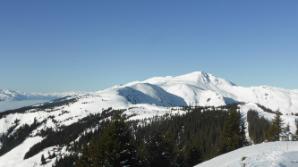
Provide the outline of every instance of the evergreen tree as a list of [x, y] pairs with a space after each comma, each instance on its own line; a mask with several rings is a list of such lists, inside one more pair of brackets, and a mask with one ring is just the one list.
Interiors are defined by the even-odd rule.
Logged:
[[279, 112], [277, 112], [274, 119], [273, 119], [270, 131], [269, 130], [269, 135], [268, 137], [269, 141], [278, 141], [281, 133], [283, 129], [282, 130], [283, 123], [281, 117], [280, 118], [281, 113]]
[[246, 138], [246, 133], [245, 129], [246, 131], [245, 123], [243, 119], [240, 119], [240, 146], [244, 146], [248, 145], [248, 142]]
[[296, 126], [296, 136], [298, 136], [298, 119], [295, 120]]
[[46, 160], [43, 154], [42, 153], [41, 160], [41, 164], [44, 165], [46, 164]]
[[87, 146], [83, 152], [83, 155], [77, 163], [79, 167], [91, 166], [98, 167], [117, 167], [124, 166], [128, 167], [137, 165], [136, 153], [136, 149], [134, 145], [132, 136], [128, 125], [125, 121], [125, 117], [120, 114], [122, 113], [118, 112], [113, 115], [110, 123], [108, 123], [107, 127], [103, 129], [102, 133], [99, 137], [92, 140], [89, 146]]
[[228, 106], [224, 108], [209, 108], [207, 113], [206, 108], [202, 107], [191, 109], [185, 115], [177, 115], [154, 117], [139, 121], [131, 121], [127, 122], [126, 118], [119, 114], [105, 113], [110, 116], [113, 115], [111, 118], [101, 122], [97, 132], [89, 135], [83, 136], [83, 145], [80, 145], [81, 141], [78, 141], [74, 151], [74, 155], [62, 158], [56, 162], [56, 167], [72, 166], [81, 167], [99, 167], [103, 166], [107, 167], [114, 166], [142, 166], [146, 167], [155, 166], [174, 166], [189, 167], [214, 157], [222, 153], [236, 149], [246, 144], [245, 133], [245, 125], [239, 112], [237, 112], [237, 105], [233, 106]]
[[187, 146], [185, 152], [185, 161], [183, 165], [186, 166], [193, 166], [199, 163], [200, 161], [201, 163], [201, 154], [199, 150], [199, 148], [195, 148], [195, 146]]
[[259, 117], [259, 115], [257, 111], [251, 110], [247, 112], [248, 129], [249, 135], [252, 140], [255, 144], [264, 142], [267, 138], [268, 140], [268, 135], [271, 128], [271, 122], [266, 119], [263, 117]]
[[285, 129], [286, 132], [289, 132], [290, 130], [290, 125], [288, 123], [287, 126]]
[[230, 111], [226, 120], [224, 124], [222, 136], [222, 141], [221, 148], [220, 152], [222, 153], [234, 150], [235, 149], [240, 148], [243, 141], [242, 141], [243, 136], [241, 136], [240, 121], [241, 123], [241, 116], [239, 112], [233, 110], [231, 111]]
[[172, 143], [166, 140], [165, 136], [164, 136], [157, 132], [151, 137], [150, 137], [148, 142], [146, 146], [146, 154], [148, 158], [148, 162], [150, 165], [148, 166], [162, 166], [164, 167], [173, 166], [174, 163], [175, 165], [175, 159], [176, 157], [174, 151], [173, 153], [174, 146]]

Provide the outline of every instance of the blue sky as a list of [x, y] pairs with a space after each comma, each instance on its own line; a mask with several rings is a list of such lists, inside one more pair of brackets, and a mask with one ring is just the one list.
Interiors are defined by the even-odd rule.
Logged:
[[177, 75], [194, 71], [202, 70], [230, 80], [240, 85], [248, 86], [255, 85], [270, 85], [288, 88], [298, 88], [298, 4], [296, 0], [283, 1], [279, 0], [223, 1], [208, 0], [204, 1], [148, 0], [103, 1], [39, 0], [31, 0], [21, 1], [0, 1], [0, 88], [14, 89], [31, 92], [41, 92], [83, 90], [89, 91], [102, 89], [115, 84], [125, 83], [129, 81], [145, 79], [152, 76]]

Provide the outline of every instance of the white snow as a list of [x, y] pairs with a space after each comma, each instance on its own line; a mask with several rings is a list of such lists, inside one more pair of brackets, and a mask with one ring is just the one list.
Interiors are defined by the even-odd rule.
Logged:
[[256, 145], [246, 147], [221, 155], [210, 160], [197, 165], [196, 167], [298, 167], [298, 142], [272, 142], [270, 143], [264, 143]]
[[[238, 86], [229, 81], [223, 79], [207, 73], [203, 72], [194, 72], [176, 77], [166, 76], [168, 77], [155, 77], [148, 79], [144, 81], [136, 81], [123, 86], [132, 87], [137, 84], [142, 83], [149, 83], [159, 87], [171, 94], [175, 95], [182, 98], [187, 105], [198, 106], [222, 106], [220, 105], [236, 102], [255, 103], [260, 104], [274, 111], [278, 110], [283, 113], [288, 114], [294, 113], [298, 113], [298, 94], [297, 90], [290, 90], [266, 86], [252, 87], [246, 87]], [[121, 89], [121, 85], [120, 87], [116, 87], [112, 90]]]
[[[43, 153], [40, 153], [30, 158], [25, 160], [23, 159], [26, 152], [35, 144], [43, 140], [42, 139], [41, 137], [30, 137], [23, 142], [23, 143], [16, 147], [14, 149], [0, 157], [0, 166], [3, 167], [27, 167], [41, 166], [40, 161], [41, 163], [41, 154]], [[52, 163], [48, 163], [49, 164], [45, 165], [49, 167], [52, 166]], [[43, 150], [47, 152], [50, 148], [47, 148], [49, 149]]]

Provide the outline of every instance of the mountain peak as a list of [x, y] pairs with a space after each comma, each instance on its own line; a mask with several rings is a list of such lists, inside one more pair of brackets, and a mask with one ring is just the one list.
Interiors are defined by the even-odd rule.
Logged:
[[225, 80], [225, 79], [217, 77], [209, 73], [202, 71], [195, 71], [193, 72], [181, 75], [175, 76], [157, 77], [153, 77], [148, 79], [144, 81], [142, 81], [143, 83], [160, 84], [169, 84], [174, 82], [177, 83], [177, 82], [181, 83], [185, 83], [187, 84], [200, 86], [207, 85], [228, 85], [235, 86], [235, 84], [233, 82]]
[[211, 76], [214, 77], [213, 75], [202, 71], [196, 71], [186, 74], [178, 76], [177, 77], [182, 79], [189, 80], [202, 80], [208, 82], [210, 81], [210, 78]]
[[175, 77], [177, 81], [178, 80], [182, 81], [191, 82], [200, 85], [228, 85], [235, 86], [235, 84], [233, 82], [225, 80], [225, 79], [215, 76], [212, 74], [202, 71], [196, 71], [186, 74]]

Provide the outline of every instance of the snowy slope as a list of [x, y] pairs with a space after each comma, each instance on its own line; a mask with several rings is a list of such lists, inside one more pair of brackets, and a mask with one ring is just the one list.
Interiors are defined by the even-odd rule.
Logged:
[[[101, 113], [103, 109], [113, 106], [116, 108], [121, 108], [126, 107], [128, 108], [125, 113], [129, 115], [135, 115], [129, 119], [134, 120], [148, 118], [154, 116], [161, 116], [167, 114], [179, 114], [185, 112], [179, 110], [172, 111], [171, 108], [152, 105], [141, 104], [131, 105], [123, 98], [118, 99], [119, 95], [113, 95], [109, 93], [106, 95], [102, 93], [103, 96], [96, 94], [91, 94], [75, 97], [75, 101], [64, 105], [42, 110], [38, 109], [32, 109], [24, 113], [16, 113], [6, 114], [2, 117], [0, 117], [0, 135], [9, 135], [14, 133], [18, 129], [25, 125], [31, 125], [36, 121], [42, 124], [33, 130], [25, 141], [0, 157], [0, 166], [13, 167], [20, 166], [21, 167], [42, 166], [40, 161], [41, 155], [45, 155], [47, 158], [48, 152], [64, 155], [69, 153], [58, 146], [49, 147], [28, 159], [24, 159], [24, 157], [31, 147], [41, 141], [43, 139], [39, 135], [40, 131], [50, 128], [57, 131], [59, 128], [71, 125], [88, 116], [91, 114]], [[45, 166], [50, 167], [55, 162], [56, 158], [52, 159], [47, 159], [48, 162]], [[15, 127], [13, 132], [6, 134], [11, 127]], [[113, 105], [116, 99], [119, 103], [117, 105]], [[0, 148], [2, 147], [2, 143], [0, 141]], [[17, 125], [15, 120], [19, 120]]]
[[197, 165], [196, 167], [245, 167], [298, 167], [298, 142], [272, 142], [270, 143], [264, 143], [256, 145], [246, 147], [221, 155], [210, 160]]
[[140, 104], [140, 103], [160, 105], [165, 106], [180, 106], [186, 104], [192, 106], [219, 106], [239, 102], [260, 104], [274, 111], [280, 110], [279, 111], [286, 114], [298, 113], [298, 92], [295, 90], [290, 90], [266, 86], [252, 87], [246, 87], [238, 86], [231, 82], [204, 72], [195, 72], [175, 77], [156, 77], [148, 79], [144, 81], [137, 81], [120, 86], [116, 86], [97, 93], [105, 92], [105, 95], [110, 93], [114, 95], [126, 98], [127, 102]]
[[183, 98], [185, 102], [189, 105], [206, 106], [206, 105], [215, 106], [237, 102], [254, 103], [260, 104], [274, 111], [280, 110], [282, 113], [289, 114], [298, 112], [298, 92], [295, 90], [289, 90], [285, 89], [266, 86], [250, 87], [246, 87], [238, 86], [231, 82], [207, 73], [203, 72], [195, 72], [175, 77], [155, 77], [141, 82], [146, 83], [154, 84], [161, 87], [168, 92]]

